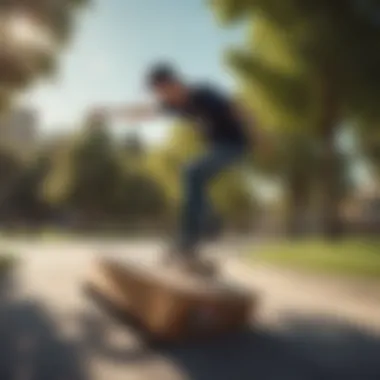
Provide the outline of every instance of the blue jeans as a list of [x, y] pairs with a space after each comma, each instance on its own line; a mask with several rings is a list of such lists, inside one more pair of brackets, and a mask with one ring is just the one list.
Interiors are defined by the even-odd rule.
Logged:
[[202, 237], [204, 222], [213, 212], [207, 193], [209, 183], [219, 174], [237, 162], [243, 157], [245, 150], [243, 146], [229, 145], [215, 145], [204, 155], [185, 166], [183, 174], [183, 191], [184, 201], [182, 213], [180, 244], [182, 249], [186, 252], [193, 252], [200, 241]]

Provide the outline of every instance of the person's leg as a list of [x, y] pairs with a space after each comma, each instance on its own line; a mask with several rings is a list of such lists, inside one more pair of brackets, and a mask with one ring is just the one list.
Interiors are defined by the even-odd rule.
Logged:
[[238, 147], [222, 146], [218, 146], [209, 151], [207, 154], [191, 163], [185, 168], [183, 181], [184, 189], [184, 199], [181, 232], [180, 248], [184, 254], [193, 255], [201, 238], [203, 223], [208, 213], [212, 213], [212, 207], [208, 204], [207, 193], [207, 187], [210, 181], [221, 172], [240, 159], [243, 154], [243, 149]]
[[219, 214], [210, 200], [208, 195], [205, 200], [205, 206], [204, 217], [202, 223], [202, 237], [204, 241], [215, 241], [222, 233], [224, 225], [221, 215]]

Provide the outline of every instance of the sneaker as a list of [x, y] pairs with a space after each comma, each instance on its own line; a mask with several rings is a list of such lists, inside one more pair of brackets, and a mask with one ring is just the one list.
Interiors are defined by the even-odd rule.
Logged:
[[220, 218], [214, 217], [207, 222], [204, 228], [203, 235], [203, 237], [204, 241], [212, 243], [213, 242], [215, 242], [221, 238], [223, 234], [224, 230], [224, 226], [221, 219]]
[[203, 277], [214, 277], [217, 271], [216, 266], [212, 263], [208, 261], [203, 260], [196, 258], [185, 258], [179, 263], [181, 270], [183, 270], [187, 273], [191, 274], [192, 275], [199, 275]]
[[167, 266], [173, 266], [187, 273], [209, 277], [215, 275], [216, 271], [216, 266], [210, 261], [200, 259], [198, 252], [194, 250], [190, 251], [181, 250], [177, 248], [172, 248], [165, 252], [163, 259], [163, 264]]
[[185, 252], [185, 251], [174, 246], [165, 251], [163, 255], [163, 263], [167, 265], [173, 264], [184, 261], [185, 260], [189, 257], [195, 257], [196, 255], [195, 251], [190, 252]]

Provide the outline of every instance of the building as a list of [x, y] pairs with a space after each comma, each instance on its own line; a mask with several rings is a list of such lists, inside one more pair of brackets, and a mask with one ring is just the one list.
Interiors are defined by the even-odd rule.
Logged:
[[38, 117], [37, 113], [34, 109], [26, 108], [19, 108], [2, 116], [0, 120], [0, 144], [5, 147], [19, 152], [26, 153], [26, 154], [34, 151], [37, 146], [38, 130]]

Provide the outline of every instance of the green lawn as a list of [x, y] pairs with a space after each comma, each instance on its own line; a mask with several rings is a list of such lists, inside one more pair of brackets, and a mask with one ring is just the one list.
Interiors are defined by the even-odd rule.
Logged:
[[380, 239], [374, 240], [364, 240], [346, 240], [339, 242], [332, 243], [320, 241], [292, 241], [266, 245], [261, 248], [259, 252], [255, 251], [250, 254], [250, 258], [255, 261], [267, 263], [290, 268], [332, 273], [376, 277], [380, 278]]

